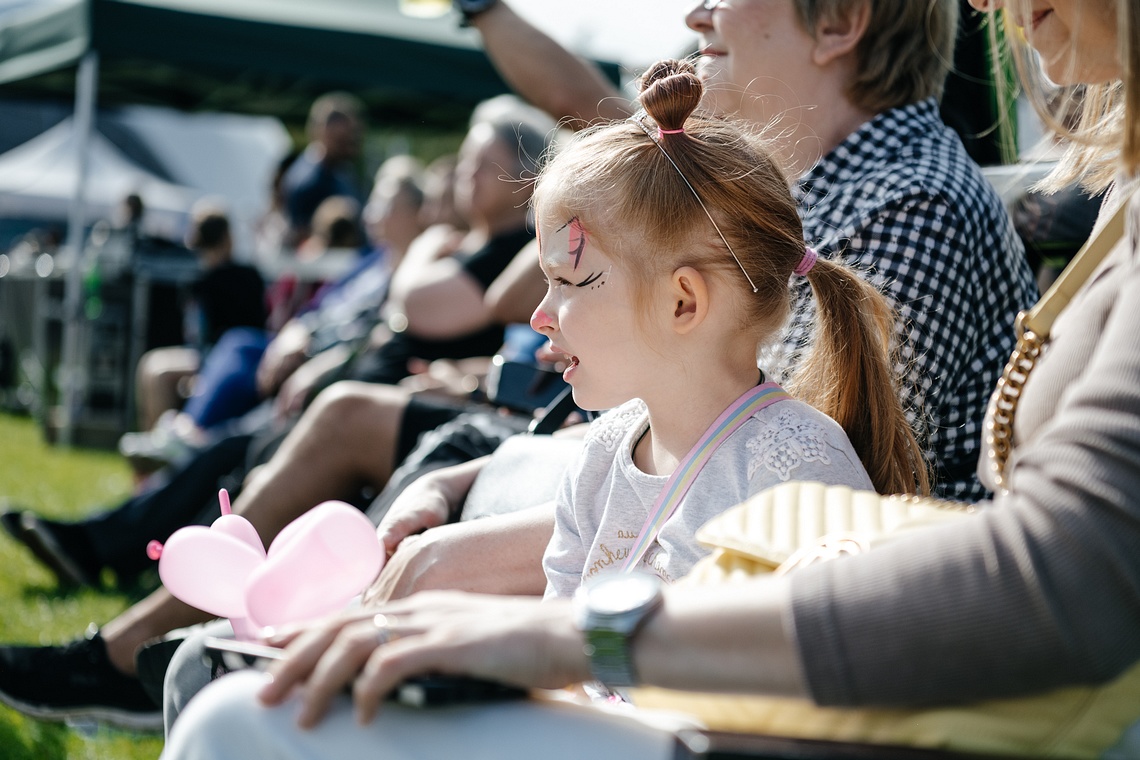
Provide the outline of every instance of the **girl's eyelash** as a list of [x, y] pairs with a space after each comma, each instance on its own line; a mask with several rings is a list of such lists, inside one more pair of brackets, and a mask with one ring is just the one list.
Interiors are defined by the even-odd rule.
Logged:
[[599, 271], [592, 274], [582, 281], [578, 283], [576, 283], [576, 287], [584, 287], [592, 283], [602, 276], [602, 272]]
[[589, 286], [601, 277], [603, 273], [599, 271], [592, 274], [580, 282], [573, 283], [562, 277], [544, 277], [544, 280], [548, 287], [555, 286], [559, 287], [572, 285], [579, 288]]

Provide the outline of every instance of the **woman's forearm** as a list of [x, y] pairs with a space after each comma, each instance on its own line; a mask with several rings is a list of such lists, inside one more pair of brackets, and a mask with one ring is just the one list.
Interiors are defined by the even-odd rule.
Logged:
[[781, 578], [765, 578], [744, 583], [709, 586], [673, 587], [667, 591], [665, 604], [635, 636], [633, 648], [635, 669], [644, 684], [663, 687], [699, 691], [757, 693], [787, 696], [806, 695], [797, 654], [785, 616], [787, 587]]

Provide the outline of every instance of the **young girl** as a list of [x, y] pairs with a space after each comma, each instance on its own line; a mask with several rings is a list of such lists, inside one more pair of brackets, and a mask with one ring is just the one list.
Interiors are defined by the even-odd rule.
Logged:
[[[844, 265], [818, 258], [803, 245], [802, 227], [785, 178], [755, 139], [731, 123], [696, 113], [703, 89], [690, 64], [669, 60], [654, 67], [643, 78], [642, 113], [581, 136], [542, 171], [534, 195], [542, 267], [549, 290], [530, 321], [568, 361], [565, 377], [583, 409], [612, 409], [592, 425], [580, 458], [561, 488], [555, 532], [544, 559], [548, 596], [569, 596], [586, 577], [641, 561], [668, 581], [685, 574], [702, 553], [692, 537], [715, 514], [778, 482], [796, 478], [890, 492], [927, 490], [924, 462], [901, 409], [890, 366], [892, 312], [884, 297]], [[818, 328], [812, 353], [788, 387], [791, 397], [757, 370], [757, 350], [775, 337], [788, 316], [792, 277], [806, 276], [818, 302]], [[733, 431], [728, 429], [698, 472], [687, 495], [654, 526], [655, 503], [671, 475], [719, 416], [749, 391], [766, 399]]]

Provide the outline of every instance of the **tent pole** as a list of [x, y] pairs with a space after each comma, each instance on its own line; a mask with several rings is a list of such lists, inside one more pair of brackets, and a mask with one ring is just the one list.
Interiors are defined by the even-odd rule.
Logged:
[[60, 377], [62, 397], [60, 428], [58, 440], [65, 447], [73, 443], [76, 422], [83, 404], [86, 387], [85, 357], [80, 356], [80, 342], [82, 323], [85, 319], [83, 299], [83, 277], [85, 269], [85, 232], [86, 198], [91, 138], [93, 132], [99, 63], [97, 51], [89, 50], [81, 58], [77, 75], [74, 121], [77, 167], [76, 184], [70, 206], [67, 233], [67, 245], [72, 253], [71, 264], [66, 273], [64, 307], [65, 316]]

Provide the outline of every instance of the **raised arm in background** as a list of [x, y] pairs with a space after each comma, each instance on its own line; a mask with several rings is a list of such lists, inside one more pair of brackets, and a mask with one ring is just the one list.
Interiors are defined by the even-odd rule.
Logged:
[[631, 112], [630, 103], [595, 65], [575, 55], [521, 17], [507, 3], [500, 1], [473, 18], [470, 24], [481, 34], [485, 51], [500, 74], [510, 87], [523, 98], [574, 129], [579, 129], [592, 122], [626, 118]]

